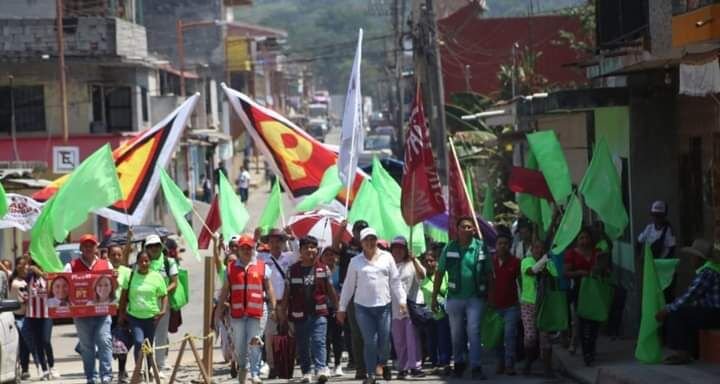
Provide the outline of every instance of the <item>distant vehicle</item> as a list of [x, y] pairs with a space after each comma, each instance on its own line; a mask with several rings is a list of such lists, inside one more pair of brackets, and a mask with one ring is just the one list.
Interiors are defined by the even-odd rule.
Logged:
[[5, 298], [0, 298], [0, 328], [0, 383], [15, 383], [20, 381], [19, 365], [17, 362], [19, 351], [19, 336], [14, 317], [13, 312], [20, 308], [20, 303], [16, 300], [8, 300]]
[[392, 157], [393, 153], [393, 149], [394, 139], [392, 135], [382, 134], [384, 135], [374, 134], [370, 134], [365, 137], [364, 146], [363, 150], [360, 154], [358, 160], [358, 164], [361, 168], [371, 164], [374, 156], [377, 156], [380, 160]]
[[308, 105], [308, 116], [311, 120], [319, 118], [326, 120], [328, 119], [328, 105], [324, 103], [316, 103]]
[[321, 142], [324, 142], [325, 138], [328, 129], [326, 123], [322, 122], [312, 122], [307, 125], [306, 132], [311, 136]]
[[81, 256], [80, 247], [80, 243], [70, 243], [68, 244], [64, 244], [58, 245], [55, 249], [58, 255], [63, 266], [70, 262], [72, 260]]
[[385, 125], [383, 126], [378, 126], [373, 132], [374, 134], [381, 135], [389, 135], [393, 137], [393, 139], [395, 139], [396, 133], [395, 128], [392, 126]]
[[369, 121], [369, 126], [371, 131], [374, 131], [377, 127], [387, 125], [389, 124], [388, 118], [384, 113], [377, 111], [379, 112], [374, 112], [370, 114], [368, 121]]

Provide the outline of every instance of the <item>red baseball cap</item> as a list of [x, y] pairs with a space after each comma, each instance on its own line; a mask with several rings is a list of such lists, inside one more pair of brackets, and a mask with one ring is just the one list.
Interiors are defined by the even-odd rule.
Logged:
[[250, 235], [244, 234], [246, 235], [241, 235], [237, 241], [237, 243], [238, 247], [242, 247], [245, 246], [253, 248], [255, 247], [255, 243], [254, 238]]
[[94, 243], [92, 244], [97, 245], [99, 244], [97, 239], [95, 235], [91, 234], [85, 234], [80, 237], [80, 244], [88, 242]]

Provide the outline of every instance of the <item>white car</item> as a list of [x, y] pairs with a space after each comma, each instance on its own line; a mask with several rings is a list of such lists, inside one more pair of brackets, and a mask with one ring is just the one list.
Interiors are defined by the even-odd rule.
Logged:
[[19, 302], [15, 300], [0, 300], [0, 383], [6, 383], [10, 382], [15, 383], [20, 381], [19, 367], [17, 360], [19, 349], [19, 337], [13, 314], [14, 311], [20, 308]]

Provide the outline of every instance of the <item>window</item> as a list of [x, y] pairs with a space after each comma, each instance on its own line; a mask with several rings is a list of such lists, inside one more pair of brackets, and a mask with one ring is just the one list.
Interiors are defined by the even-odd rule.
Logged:
[[141, 87], [141, 100], [142, 116], [143, 122], [147, 122], [149, 121], [148, 100], [148, 89], [144, 87]]
[[32, 132], [41, 132], [46, 130], [45, 114], [44, 95], [43, 86], [15, 86], [13, 87], [0, 87], [0, 132], [10, 134], [12, 121], [12, 104], [14, 104], [15, 125], [17, 133]]
[[720, 0], [673, 0], [672, 7], [673, 15], [675, 15], [693, 11], [694, 10], [716, 3], [720, 3]]
[[626, 43], [648, 35], [648, 0], [636, 0], [630, 1], [624, 0], [598, 0], [596, 4], [597, 44], [599, 49], [610, 49], [622, 47]]
[[119, 131], [130, 131], [133, 129], [132, 96], [132, 88], [125, 86], [115, 86], [91, 85], [93, 121], [90, 129], [92, 133], [103, 133]]

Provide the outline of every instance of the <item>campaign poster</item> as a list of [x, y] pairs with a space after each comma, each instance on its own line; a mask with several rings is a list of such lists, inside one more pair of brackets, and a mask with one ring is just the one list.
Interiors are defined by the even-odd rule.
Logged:
[[106, 271], [87, 273], [52, 273], [48, 275], [49, 287], [47, 303], [49, 317], [53, 318], [86, 317], [108, 315], [116, 315], [119, 297], [116, 297], [117, 288], [116, 271]]

